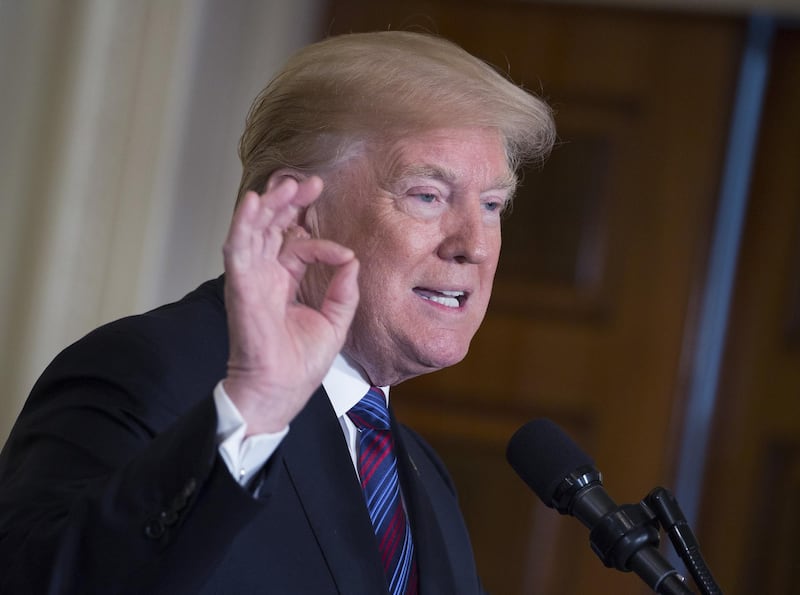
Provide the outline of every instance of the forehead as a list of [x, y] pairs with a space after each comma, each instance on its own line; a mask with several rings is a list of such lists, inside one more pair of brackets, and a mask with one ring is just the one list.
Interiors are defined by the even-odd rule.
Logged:
[[437, 180], [450, 185], [476, 184], [485, 189], [513, 189], [516, 181], [514, 174], [509, 165], [502, 136], [496, 130], [483, 128], [460, 128], [429, 131], [402, 138], [394, 142], [387, 153], [383, 165], [381, 178], [390, 183], [412, 178], [425, 178]]

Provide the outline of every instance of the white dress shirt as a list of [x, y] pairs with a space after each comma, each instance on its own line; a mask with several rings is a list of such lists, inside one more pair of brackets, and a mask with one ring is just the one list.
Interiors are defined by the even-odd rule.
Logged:
[[[226, 393], [221, 380], [215, 387], [213, 394], [218, 416], [217, 435], [220, 455], [231, 473], [241, 485], [245, 485], [269, 459], [290, 430], [290, 425], [277, 433], [257, 434], [245, 438], [247, 425], [240, 413]], [[337, 416], [357, 474], [358, 430], [346, 414], [369, 390], [370, 385], [339, 353], [322, 383]], [[389, 387], [381, 387], [387, 399], [388, 404]]]

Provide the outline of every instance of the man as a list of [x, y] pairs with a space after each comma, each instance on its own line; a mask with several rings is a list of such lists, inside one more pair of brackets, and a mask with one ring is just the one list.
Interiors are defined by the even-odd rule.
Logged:
[[485, 314], [500, 249], [500, 217], [514, 193], [516, 167], [525, 159], [542, 159], [553, 143], [552, 119], [546, 106], [455, 45], [431, 36], [399, 32], [338, 36], [300, 50], [255, 101], [239, 148], [244, 168], [239, 198], [224, 249], [225, 276], [200, 287], [179, 302], [99, 328], [57, 356], [37, 383], [0, 457], [0, 587], [4, 593], [440, 593], [481, 592], [468, 538], [448, 474], [428, 445], [385, 410], [390, 385], [460, 362]]

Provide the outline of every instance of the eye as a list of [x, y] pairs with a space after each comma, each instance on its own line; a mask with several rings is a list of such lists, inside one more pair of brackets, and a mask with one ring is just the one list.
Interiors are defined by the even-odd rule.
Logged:
[[423, 193], [418, 193], [414, 195], [422, 202], [427, 203], [433, 203], [437, 198], [434, 193], [426, 192], [421, 192]]
[[494, 213], [502, 213], [505, 209], [507, 202], [502, 200], [488, 200], [483, 203], [484, 209], [489, 212]]

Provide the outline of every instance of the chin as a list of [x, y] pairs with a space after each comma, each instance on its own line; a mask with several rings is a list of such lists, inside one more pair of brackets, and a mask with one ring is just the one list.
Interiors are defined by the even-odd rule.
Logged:
[[469, 346], [469, 342], [456, 342], [452, 341], [441, 341], [429, 344], [419, 351], [419, 361], [427, 363], [426, 367], [431, 371], [447, 368], [460, 363], [467, 355]]

